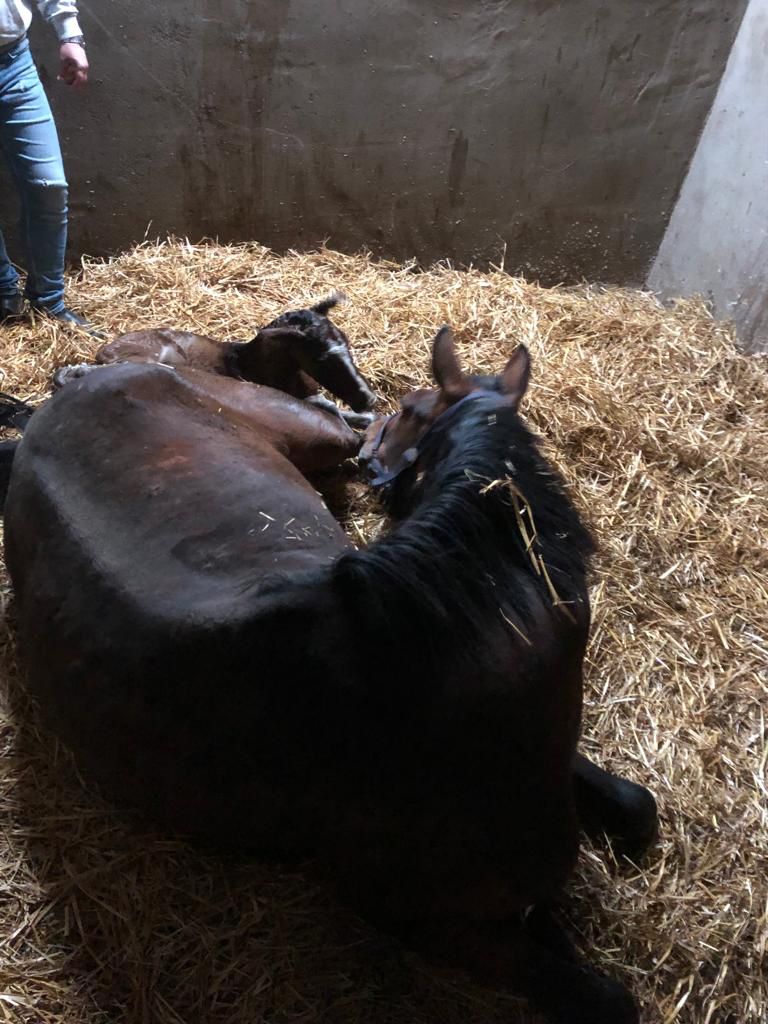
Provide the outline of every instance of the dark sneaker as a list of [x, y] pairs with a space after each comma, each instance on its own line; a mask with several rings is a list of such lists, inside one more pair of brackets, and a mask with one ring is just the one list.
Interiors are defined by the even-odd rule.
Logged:
[[90, 335], [98, 339], [104, 339], [105, 335], [101, 332], [97, 330], [81, 315], [66, 307], [60, 311], [54, 313], [43, 307], [32, 306], [35, 312], [57, 321], [63, 324], [79, 328], [83, 330]]
[[8, 295], [0, 295], [0, 323], [12, 323], [21, 320], [24, 306], [24, 300], [22, 294], [18, 292]]

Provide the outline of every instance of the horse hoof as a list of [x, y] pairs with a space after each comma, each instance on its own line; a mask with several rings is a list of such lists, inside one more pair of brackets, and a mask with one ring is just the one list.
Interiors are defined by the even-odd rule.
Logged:
[[600, 999], [589, 1015], [572, 1019], [572, 1024], [639, 1024], [640, 1017], [637, 1003], [629, 990], [622, 984], [612, 979], [600, 976]]
[[587, 968], [581, 969], [583, 990], [564, 991], [553, 992], [534, 1001], [535, 1006], [551, 1024], [639, 1024], [640, 1017], [637, 1004], [629, 989], [619, 982], [598, 974]]
[[342, 417], [348, 425], [354, 429], [363, 431], [367, 429], [376, 418], [376, 414], [371, 412], [357, 413], [345, 411], [341, 413]]
[[656, 801], [650, 791], [641, 785], [622, 779], [622, 824], [614, 839], [614, 849], [617, 854], [636, 862], [645, 854], [658, 837], [658, 813]]
[[643, 786], [605, 771], [579, 755], [574, 774], [576, 804], [581, 826], [586, 833], [594, 838], [606, 836], [611, 840], [615, 854], [637, 860], [656, 839], [658, 818], [656, 802], [652, 794]]

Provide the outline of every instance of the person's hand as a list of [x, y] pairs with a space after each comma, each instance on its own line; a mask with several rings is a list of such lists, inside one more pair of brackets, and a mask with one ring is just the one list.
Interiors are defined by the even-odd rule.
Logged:
[[76, 89], [84, 87], [87, 82], [89, 66], [85, 49], [77, 43], [62, 43], [59, 50], [60, 64], [59, 80]]

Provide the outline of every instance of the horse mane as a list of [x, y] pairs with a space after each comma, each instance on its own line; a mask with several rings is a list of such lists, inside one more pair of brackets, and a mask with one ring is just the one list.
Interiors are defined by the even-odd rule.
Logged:
[[[413, 484], [412, 514], [388, 535], [367, 548], [341, 557], [335, 567], [335, 578], [364, 622], [383, 624], [397, 646], [418, 634], [432, 647], [445, 641], [455, 647], [458, 636], [469, 643], [488, 635], [489, 623], [500, 621], [500, 613], [524, 625], [533, 616], [534, 593], [550, 604], [562, 602], [565, 616], [570, 604], [580, 604], [586, 598], [586, 574], [594, 543], [566, 491], [563, 480], [541, 455], [538, 442], [510, 406], [494, 394], [468, 404], [457, 417], [431, 437], [422, 455], [423, 482]], [[394, 487], [409, 486], [401, 477]]]
[[327, 319], [327, 314], [340, 303], [344, 301], [345, 296], [340, 292], [335, 292], [308, 308], [297, 310], [292, 310], [282, 314], [267, 324], [265, 329], [270, 329], [282, 327], [292, 327], [306, 331], [327, 331], [330, 323]]

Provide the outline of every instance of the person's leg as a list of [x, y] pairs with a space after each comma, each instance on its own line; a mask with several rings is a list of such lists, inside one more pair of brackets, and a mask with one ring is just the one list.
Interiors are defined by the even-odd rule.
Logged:
[[21, 202], [21, 235], [26, 251], [28, 273], [25, 292], [32, 305], [54, 315], [64, 312], [64, 261], [67, 227], [67, 186], [56, 128], [49, 105], [26, 42], [4, 57], [0, 70], [0, 146], [4, 150], [19, 191]]
[[[9, 257], [2, 232], [0, 229], [0, 320], [10, 315], [11, 306], [18, 302], [18, 275]], [[0, 125], [10, 113], [6, 114], [6, 107], [3, 101], [6, 79], [12, 59], [12, 54], [0, 56]]]
[[9, 299], [15, 297], [18, 293], [18, 275], [9, 258], [5, 245], [2, 231], [0, 231], [0, 300]]
[[18, 276], [8, 256], [2, 233], [0, 230], [0, 324], [14, 322], [20, 319], [23, 311], [24, 302], [18, 288]]

